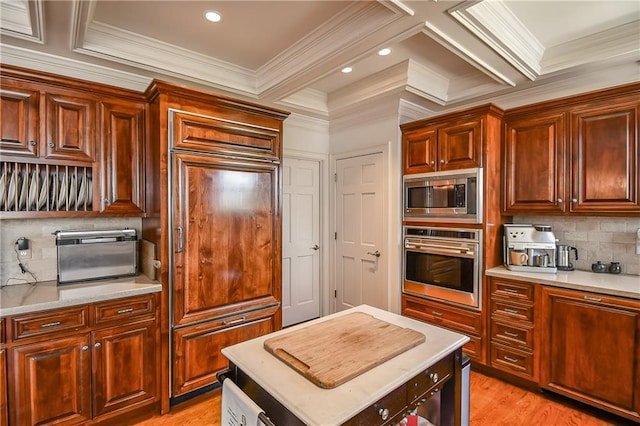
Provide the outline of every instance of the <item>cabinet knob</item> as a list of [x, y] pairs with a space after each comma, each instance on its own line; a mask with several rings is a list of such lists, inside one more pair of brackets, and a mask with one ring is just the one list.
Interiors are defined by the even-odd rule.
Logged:
[[54, 148], [55, 146], [56, 145], [52, 142], [49, 142], [48, 144], [47, 142], [47, 146], [50, 148]]
[[378, 412], [384, 422], [385, 421], [389, 418], [389, 410], [386, 408], [380, 408]]
[[435, 164], [435, 161], [433, 160], [431, 160], [430, 164], [433, 165]]
[[37, 145], [37, 142], [33, 140], [30, 140], [29, 143], [30, 146], [34, 146]]
[[558, 198], [557, 201], [558, 203], [562, 203], [563, 201], [563, 199], [562, 198]]
[[434, 373], [430, 373], [429, 376], [430, 380], [434, 383], [436, 383], [438, 381], [439, 377], [437, 373], [435, 371]]
[[89, 348], [89, 346], [87, 345], [85, 345], [81, 347], [82, 351], [87, 351]]
[[101, 344], [102, 343], [98, 342], [94, 344], [94, 348], [99, 349], [101, 346]]
[[573, 203], [577, 203], [579, 201], [575, 198], [573, 198], [572, 201]]
[[440, 164], [444, 164], [445, 162], [446, 161], [442, 159], [441, 161], [440, 159]]

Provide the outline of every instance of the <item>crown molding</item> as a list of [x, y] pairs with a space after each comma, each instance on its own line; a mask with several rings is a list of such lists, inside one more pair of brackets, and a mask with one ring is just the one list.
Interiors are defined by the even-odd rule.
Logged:
[[328, 117], [327, 94], [324, 92], [312, 89], [304, 89], [284, 99], [275, 102], [275, 104], [286, 108], [293, 108], [324, 117]]
[[329, 124], [328, 120], [311, 117], [304, 115], [296, 113], [291, 113], [284, 123], [286, 127], [300, 129], [316, 133], [328, 134], [329, 130]]
[[340, 57], [388, 25], [403, 18], [406, 14], [382, 6], [377, 2], [370, 2], [354, 2], [331, 19], [324, 25], [313, 31], [280, 54], [275, 57], [257, 70], [258, 87], [257, 92], [266, 97], [285, 97], [299, 90], [297, 82], [303, 75], [316, 72], [318, 78], [323, 77], [323, 72], [317, 70], [343, 66]]
[[416, 94], [420, 94], [423, 98], [427, 99], [440, 105], [446, 105], [448, 98], [448, 93], [450, 86], [450, 80], [419, 63], [409, 58], [407, 69], [407, 86], [410, 87], [412, 92]]
[[432, 23], [427, 21], [423, 30], [424, 33], [468, 63], [488, 76], [500, 84], [506, 85], [514, 87], [516, 83], [508, 77], [471, 52], [463, 46], [453, 37], [447, 34]]
[[337, 114], [333, 114], [329, 123], [331, 133], [347, 129], [379, 122], [385, 119], [391, 118], [398, 119], [398, 113], [400, 97], [400, 93], [387, 93], [379, 97], [368, 99], [355, 107], [347, 110], [343, 110]]
[[399, 123], [402, 124], [418, 120], [432, 116], [436, 114], [435, 112], [429, 109], [409, 101], [401, 98], [399, 101], [399, 107], [398, 111], [399, 117]]
[[547, 49], [542, 62], [542, 69], [544, 74], [550, 73], [596, 61], [600, 61], [631, 54], [637, 61], [640, 50], [640, 19], [635, 21]]
[[3, 63], [16, 66], [70, 77], [137, 91], [144, 92], [151, 82], [151, 78], [102, 66], [36, 51], [3, 44], [0, 44], [0, 51]]
[[[414, 16], [415, 11], [401, 1], [399, 0], [379, 0], [377, 1], [392, 10], [395, 11], [406, 14], [410, 16]], [[438, 0], [433, 0], [436, 1]]]
[[0, 2], [0, 35], [13, 37], [44, 45], [44, 21], [42, 0], [34, 0], [32, 1], [4, 1]]
[[[255, 73], [244, 68], [222, 61], [216, 60], [201, 54], [99, 22], [95, 21], [89, 24], [83, 37], [76, 36], [76, 42], [81, 40], [82, 44], [73, 46], [74, 52], [107, 59], [112, 61], [174, 76], [188, 81], [192, 81], [252, 98], [257, 98], [258, 94], [255, 88]], [[77, 34], [81, 31], [80, 22], [76, 21], [77, 28], [73, 31]], [[167, 62], [167, 58], [172, 58], [171, 63]]]
[[534, 80], [541, 74], [540, 65], [545, 49], [539, 41], [501, 0], [486, 1], [464, 3], [449, 10], [449, 14], [529, 79]]

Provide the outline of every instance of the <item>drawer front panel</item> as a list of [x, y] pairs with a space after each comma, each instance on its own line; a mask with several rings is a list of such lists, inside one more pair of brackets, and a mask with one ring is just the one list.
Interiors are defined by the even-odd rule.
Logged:
[[150, 294], [139, 297], [135, 297], [107, 302], [102, 303], [95, 305], [95, 321], [96, 325], [107, 323], [113, 321], [119, 321], [127, 318], [148, 317], [153, 317], [155, 314], [154, 294]]
[[492, 319], [491, 322], [491, 340], [501, 341], [504, 344], [517, 346], [523, 348], [521, 349], [533, 350], [534, 333], [532, 327], [517, 326], [515, 325], [506, 323], [498, 320]]
[[46, 311], [41, 313], [12, 317], [13, 340], [15, 341], [32, 337], [41, 336], [63, 332], [69, 332], [88, 329], [89, 323], [88, 307], [83, 306], [74, 308], [62, 310], [55, 310], [54, 312]]
[[407, 401], [410, 405], [422, 397], [426, 398], [425, 394], [437, 387], [441, 389], [441, 385], [453, 375], [453, 358], [449, 357], [448, 358], [440, 362], [419, 374], [412, 379], [407, 384]]
[[533, 354], [509, 348], [496, 344], [491, 344], [491, 349], [490, 362], [491, 366], [507, 372], [525, 377], [530, 379], [534, 378], [534, 358]]
[[437, 325], [451, 328], [461, 332], [480, 336], [482, 328], [482, 320], [480, 312], [469, 311], [436, 303], [423, 299], [416, 298], [409, 296], [403, 296], [403, 301], [402, 314], [406, 316], [414, 318]]
[[528, 283], [509, 281], [504, 281], [494, 278], [491, 279], [490, 293], [492, 297], [497, 297], [506, 298], [523, 302], [534, 302], [534, 286]]
[[533, 306], [527, 306], [514, 304], [506, 301], [494, 300], [492, 298], [490, 308], [492, 317], [502, 317], [514, 320], [526, 321], [531, 324], [533, 323], [534, 315], [534, 310]]
[[406, 406], [407, 384], [403, 384], [387, 395], [374, 403], [343, 424], [344, 426], [349, 425], [376, 425], [391, 424], [392, 420], [395, 425], [395, 417], [403, 413]]

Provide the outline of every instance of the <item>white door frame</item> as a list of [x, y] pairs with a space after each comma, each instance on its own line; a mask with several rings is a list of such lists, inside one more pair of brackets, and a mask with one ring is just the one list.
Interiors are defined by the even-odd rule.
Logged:
[[320, 217], [319, 236], [321, 249], [319, 254], [320, 258], [319, 262], [320, 266], [320, 287], [319, 291], [320, 303], [320, 317], [324, 316], [330, 313], [328, 296], [330, 291], [328, 282], [329, 278], [329, 262], [331, 250], [329, 232], [329, 205], [329, 160], [326, 154], [308, 152], [291, 149], [288, 149], [283, 152], [283, 157], [294, 159], [313, 161], [318, 161], [320, 169], [319, 171], [320, 197], [319, 203]]
[[331, 167], [331, 209], [329, 234], [331, 238], [330, 253], [330, 274], [331, 280], [328, 297], [330, 311], [327, 313], [336, 313], [336, 301], [335, 297], [336, 285], [336, 241], [334, 237], [337, 227], [337, 215], [336, 208], [337, 202], [336, 185], [337, 183], [335, 179], [337, 168], [337, 161], [344, 159], [361, 156], [376, 154], [382, 154], [382, 171], [383, 177], [382, 181], [383, 187], [382, 191], [383, 199], [383, 239], [382, 244], [387, 264], [387, 275], [386, 279], [387, 285], [387, 310], [391, 310], [395, 302], [397, 291], [388, 284], [397, 281], [391, 278], [391, 266], [394, 264], [390, 261], [392, 254], [396, 254], [396, 248], [391, 246], [389, 237], [390, 203], [391, 197], [389, 191], [389, 184], [390, 156], [391, 142], [388, 143], [352, 151], [330, 155]]

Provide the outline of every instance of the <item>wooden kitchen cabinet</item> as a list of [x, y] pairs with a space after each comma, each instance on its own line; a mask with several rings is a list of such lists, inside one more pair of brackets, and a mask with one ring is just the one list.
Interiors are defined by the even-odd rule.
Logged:
[[406, 294], [402, 294], [402, 315], [442, 327], [464, 334], [471, 339], [464, 345], [463, 350], [469, 357], [474, 362], [485, 364], [485, 351], [483, 343], [483, 317], [480, 311], [453, 306], [435, 301], [413, 296]]
[[422, 120], [401, 126], [403, 133], [403, 174], [412, 174], [480, 167], [482, 163], [482, 119], [477, 117], [466, 117], [458, 120], [453, 119], [434, 125], [429, 125], [429, 120]]
[[159, 357], [156, 295], [150, 294], [93, 304], [8, 317], [11, 340], [8, 345], [10, 425], [22, 425], [115, 421], [130, 412], [156, 409], [159, 398], [158, 363]]
[[635, 84], [604, 91], [509, 110], [505, 115], [503, 146], [503, 213], [508, 215], [523, 214], [546, 214], [635, 215], [640, 214], [639, 186], [640, 176], [638, 159], [639, 147], [637, 128], [640, 115], [640, 85]]
[[0, 318], [0, 426], [7, 426], [9, 421], [8, 416], [8, 403], [7, 362], [7, 355], [5, 347], [5, 325], [4, 318]]
[[16, 189], [12, 198], [0, 202], [1, 218], [48, 217], [135, 216], [144, 216], [144, 160], [145, 116], [146, 102], [142, 93], [35, 71], [28, 70], [1, 64], [0, 116], [2, 137], [0, 144], [0, 178], [5, 182], [14, 181]]
[[493, 277], [489, 277], [489, 283], [490, 295], [489, 322], [490, 344], [489, 363], [492, 367], [537, 383], [539, 378], [539, 354], [536, 329], [536, 306], [539, 289], [537, 284], [518, 281], [512, 281]]
[[636, 421], [640, 421], [640, 336], [640, 301], [579, 291], [546, 287], [542, 288], [542, 305], [543, 313], [542, 336], [543, 362], [541, 366], [541, 386], [556, 392]]
[[131, 216], [144, 216], [144, 173], [145, 107], [144, 103], [133, 102], [118, 100], [111, 100], [102, 104], [102, 132], [100, 166], [102, 177], [102, 189], [99, 204], [101, 213], [110, 213]]

